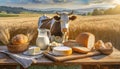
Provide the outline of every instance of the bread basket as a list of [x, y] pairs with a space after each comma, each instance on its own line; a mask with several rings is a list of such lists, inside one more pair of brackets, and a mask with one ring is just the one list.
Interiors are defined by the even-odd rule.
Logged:
[[7, 47], [9, 52], [14, 53], [21, 53], [25, 51], [29, 48], [29, 43], [25, 43], [23, 44], [16, 45], [10, 44], [8, 44]]

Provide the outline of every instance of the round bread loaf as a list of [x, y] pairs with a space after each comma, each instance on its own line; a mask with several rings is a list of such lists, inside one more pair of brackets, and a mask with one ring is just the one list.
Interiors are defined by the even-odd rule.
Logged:
[[23, 44], [28, 42], [28, 37], [22, 34], [17, 34], [19, 35], [14, 36], [11, 41], [12, 43], [12, 44], [16, 45]]
[[104, 54], [108, 55], [112, 53], [113, 51], [113, 47], [111, 42], [106, 42], [105, 44], [105, 48], [101, 48], [100, 51]]
[[80, 53], [84, 53], [82, 54], [90, 52], [90, 49], [89, 49], [85, 47], [72, 47], [73, 51]]
[[98, 40], [95, 44], [95, 49], [98, 50], [105, 48], [105, 45], [103, 41], [102, 40]]
[[98, 40], [95, 44], [95, 50], [97, 50], [104, 54], [108, 55], [112, 53], [113, 51], [113, 47], [111, 42], [106, 42], [105, 44], [102, 40]]
[[54, 47], [52, 52], [54, 55], [65, 56], [73, 54], [72, 53], [72, 49], [70, 47], [62, 46], [57, 46], [59, 47]]
[[95, 40], [95, 36], [92, 34], [88, 32], [83, 32], [85, 33], [80, 33], [76, 38], [75, 40], [77, 40], [75, 41], [82, 45], [86, 47], [91, 50], [94, 46]]

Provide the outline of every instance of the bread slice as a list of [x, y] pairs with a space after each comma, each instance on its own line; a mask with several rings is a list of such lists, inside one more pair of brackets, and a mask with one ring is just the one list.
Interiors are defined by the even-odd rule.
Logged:
[[91, 50], [85, 47], [72, 47], [73, 51], [80, 53], [84, 53], [83, 54], [90, 52]]
[[69, 40], [63, 43], [65, 45], [63, 46], [73, 47], [78, 46], [82, 46], [74, 40]]
[[94, 46], [95, 40], [95, 36], [92, 34], [88, 32], [83, 32], [85, 33], [81, 33], [77, 36], [75, 40], [77, 41], [75, 42], [77, 42], [85, 47], [86, 47], [91, 50]]

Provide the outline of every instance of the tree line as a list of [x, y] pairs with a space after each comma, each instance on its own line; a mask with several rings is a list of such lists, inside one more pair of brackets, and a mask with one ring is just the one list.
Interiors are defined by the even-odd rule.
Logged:
[[116, 14], [120, 14], [120, 5], [115, 6], [117, 7], [106, 9], [97, 9], [97, 8], [92, 11], [94, 12], [88, 12], [87, 15], [109, 15]]

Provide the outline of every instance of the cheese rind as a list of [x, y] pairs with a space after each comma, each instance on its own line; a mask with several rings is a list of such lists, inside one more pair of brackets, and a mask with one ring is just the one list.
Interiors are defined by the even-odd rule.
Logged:
[[73, 54], [72, 53], [72, 48], [63, 46], [57, 46], [59, 47], [54, 47], [52, 53], [55, 55], [65, 56]]
[[35, 54], [40, 52], [40, 47], [31, 47], [28, 49], [28, 53], [31, 55], [37, 55]]

